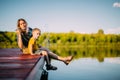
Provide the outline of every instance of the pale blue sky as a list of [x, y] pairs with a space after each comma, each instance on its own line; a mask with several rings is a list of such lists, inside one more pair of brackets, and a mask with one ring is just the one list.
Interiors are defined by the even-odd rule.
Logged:
[[[28, 27], [29, 26], [33, 28], [36, 27], [40, 28], [43, 32], [49, 31], [50, 32], [67, 32], [72, 31], [82, 33], [95, 33], [99, 30], [97, 29], [103, 29], [105, 33], [120, 33], [120, 1], [118, 0], [0, 0], [0, 31], [15, 31], [16, 27], [17, 20], [20, 18], [24, 18], [28, 23]], [[114, 8], [113, 4], [115, 3], [118, 2], [118, 6], [115, 6]]]

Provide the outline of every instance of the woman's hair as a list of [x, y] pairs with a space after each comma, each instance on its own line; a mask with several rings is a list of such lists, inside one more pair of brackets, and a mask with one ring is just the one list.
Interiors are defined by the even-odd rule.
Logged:
[[20, 28], [20, 21], [23, 21], [27, 24], [26, 20], [22, 18], [20, 18], [19, 20], [18, 18], [17, 24], [17, 28]]

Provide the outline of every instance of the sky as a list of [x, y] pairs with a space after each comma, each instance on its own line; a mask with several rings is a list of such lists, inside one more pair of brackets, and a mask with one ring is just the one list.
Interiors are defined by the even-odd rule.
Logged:
[[27, 22], [29, 27], [36, 28], [34, 27], [40, 28], [42, 32], [57, 32], [55, 33], [64, 32], [68, 32], [72, 31], [82, 33], [97, 33], [99, 29], [103, 29], [104, 31], [104, 33], [109, 34], [109, 33], [114, 34], [120, 34], [120, 0], [0, 0], [0, 31], [14, 31], [16, 30], [17, 20], [20, 18], [24, 18]]

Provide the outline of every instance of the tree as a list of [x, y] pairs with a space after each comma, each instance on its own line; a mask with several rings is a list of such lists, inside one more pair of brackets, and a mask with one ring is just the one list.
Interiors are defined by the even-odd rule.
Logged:
[[98, 32], [98, 34], [104, 34], [104, 30], [103, 29], [99, 29]]

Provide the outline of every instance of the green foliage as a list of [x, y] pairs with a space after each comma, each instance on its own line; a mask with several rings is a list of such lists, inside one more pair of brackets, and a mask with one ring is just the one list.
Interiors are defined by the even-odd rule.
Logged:
[[16, 39], [17, 41], [16, 34], [15, 32], [0, 32], [0, 48], [16, 48], [17, 46], [17, 42]]
[[[44, 33], [39, 37], [38, 42], [40, 44], [44, 46], [50, 42], [50, 46], [56, 46], [54, 45], [61, 46], [111, 46], [115, 47], [115, 45], [119, 46], [120, 44], [120, 33], [119, 35], [117, 34], [104, 34], [104, 31], [100, 29], [98, 32], [99, 33], [93, 34], [84, 34], [72, 32], [66, 33]], [[3, 46], [9, 47], [9, 45], [13, 47], [19, 47], [17, 46], [16, 33], [14, 32], [0, 32], [0, 48], [3, 48]]]

